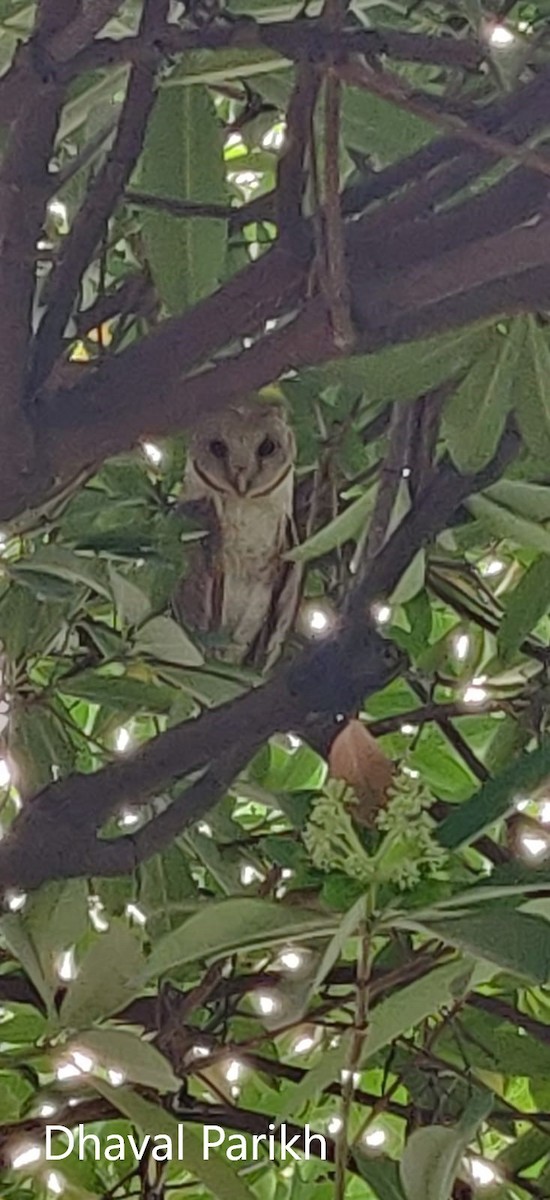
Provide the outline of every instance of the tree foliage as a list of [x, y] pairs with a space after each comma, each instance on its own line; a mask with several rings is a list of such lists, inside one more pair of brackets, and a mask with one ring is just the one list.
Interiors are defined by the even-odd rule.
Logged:
[[[481, 1187], [501, 1198], [550, 1197], [550, 833], [548, 706], [550, 543], [550, 336], [548, 324], [548, 4], [448, 3], [318, 5], [313, 12], [263, 0], [233, 0], [219, 13], [200, 0], [0, 0], [0, 372], [2, 380], [0, 638], [0, 1156], [2, 1196], [211, 1197], [223, 1200], [330, 1200], [468, 1200]], [[298, 442], [296, 504], [305, 601], [282, 662], [266, 677], [220, 663], [215, 642], [175, 623], [169, 602], [200, 528], [177, 508], [189, 424], [240, 396], [276, 386]], [[48, 1164], [42, 1151], [48, 1122], [106, 1136], [171, 1135], [185, 1125], [184, 1160], [94, 1158], [92, 1148]], [[252, 1140], [271, 1124], [326, 1134], [328, 1159], [252, 1158]], [[211, 1123], [245, 1139], [248, 1161], [202, 1154], [202, 1128]]]

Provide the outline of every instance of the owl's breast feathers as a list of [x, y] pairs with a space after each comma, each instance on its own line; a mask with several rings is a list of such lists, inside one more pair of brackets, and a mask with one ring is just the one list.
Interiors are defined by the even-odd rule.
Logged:
[[293, 518], [293, 475], [292, 471], [268, 494], [260, 496], [241, 496], [208, 488], [190, 463], [185, 478], [185, 499], [194, 506], [207, 504], [209, 510], [206, 522], [208, 536], [196, 546], [176, 598], [177, 614], [184, 624], [210, 632], [220, 631], [230, 644], [222, 656], [228, 661], [267, 666], [277, 655], [293, 623], [299, 596], [301, 574], [296, 565], [285, 561], [283, 556], [296, 542]]

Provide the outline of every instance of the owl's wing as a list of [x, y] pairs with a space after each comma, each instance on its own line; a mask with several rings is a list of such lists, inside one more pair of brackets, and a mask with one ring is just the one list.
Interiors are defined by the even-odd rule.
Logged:
[[279, 656], [294, 623], [300, 599], [303, 573], [301, 564], [283, 560], [282, 555], [296, 545], [298, 540], [293, 520], [288, 518], [284, 541], [280, 551], [281, 557], [277, 574], [273, 586], [269, 615], [263, 628], [256, 639], [249, 655], [249, 663], [268, 670]]
[[172, 598], [172, 608], [177, 621], [188, 628], [206, 632], [219, 624], [219, 615], [221, 611], [221, 594], [222, 582], [216, 564], [218, 560], [217, 550], [220, 540], [219, 522], [214, 505], [209, 499], [183, 501], [177, 508], [178, 513], [190, 518], [206, 531], [206, 536], [191, 546], [188, 556], [186, 573], [177, 582]]

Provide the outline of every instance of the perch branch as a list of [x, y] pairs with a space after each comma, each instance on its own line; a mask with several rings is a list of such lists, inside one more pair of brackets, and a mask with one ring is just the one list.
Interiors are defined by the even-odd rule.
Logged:
[[[198, 819], [227, 789], [229, 781], [265, 739], [272, 734], [301, 726], [311, 712], [345, 711], [360, 698], [380, 689], [395, 672], [395, 658], [389, 664], [385, 644], [366, 619], [370, 605], [381, 595], [391, 591], [418, 550], [446, 526], [453, 512], [466, 496], [485, 487], [497, 477], [518, 448], [518, 437], [512, 428], [506, 432], [493, 462], [477, 476], [461, 476], [449, 463], [442, 464], [417, 503], [354, 584], [335, 636], [305, 651], [295, 663], [275, 674], [267, 684], [196, 719], [176, 726], [154, 738], [133, 755], [89, 775], [74, 776], [51, 784], [27, 803], [0, 847], [0, 877], [3, 889], [36, 887], [47, 879], [128, 871], [167, 844], [189, 821]], [[142, 804], [174, 778], [184, 776], [209, 763], [207, 771], [174, 805], [135, 836], [108, 841], [98, 838], [100, 827], [126, 803]]]

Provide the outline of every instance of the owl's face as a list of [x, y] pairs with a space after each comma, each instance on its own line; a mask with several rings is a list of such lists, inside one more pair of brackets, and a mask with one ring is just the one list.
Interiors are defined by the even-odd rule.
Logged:
[[258, 497], [271, 493], [291, 470], [295, 459], [295, 444], [293, 435], [282, 410], [276, 406], [259, 403], [247, 402], [227, 409], [209, 420], [192, 438], [189, 453], [194, 469], [204, 482], [219, 492], [244, 497]]

